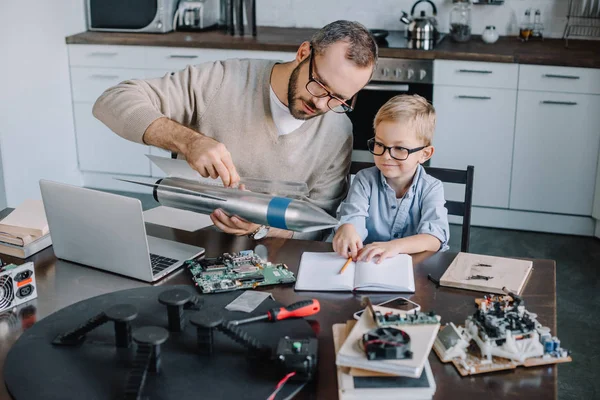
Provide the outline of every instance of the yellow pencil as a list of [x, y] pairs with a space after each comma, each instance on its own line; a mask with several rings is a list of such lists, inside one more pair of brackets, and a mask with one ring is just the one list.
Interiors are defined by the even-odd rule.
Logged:
[[347, 267], [350, 263], [352, 261], [352, 257], [349, 257], [346, 262], [341, 269], [338, 274], [342, 274]]

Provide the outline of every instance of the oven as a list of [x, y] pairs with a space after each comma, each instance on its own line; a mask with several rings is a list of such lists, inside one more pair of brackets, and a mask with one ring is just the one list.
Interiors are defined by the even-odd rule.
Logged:
[[354, 110], [348, 115], [353, 124], [354, 145], [353, 146], [352, 161], [367, 162], [373, 162], [373, 157], [367, 147], [367, 141], [374, 136], [373, 122], [376, 114], [380, 107], [394, 96], [402, 94], [418, 94], [433, 103], [433, 60], [423, 60], [380, 58], [370, 83], [358, 93]]

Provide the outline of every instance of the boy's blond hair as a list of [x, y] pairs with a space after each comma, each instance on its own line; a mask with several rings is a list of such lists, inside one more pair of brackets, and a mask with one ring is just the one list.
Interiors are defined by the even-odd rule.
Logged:
[[417, 138], [423, 141], [426, 146], [431, 145], [436, 123], [436, 116], [434, 107], [424, 98], [418, 95], [397, 95], [389, 100], [380, 108], [375, 117], [374, 124], [374, 130], [383, 121], [401, 122], [410, 123], [415, 130]]

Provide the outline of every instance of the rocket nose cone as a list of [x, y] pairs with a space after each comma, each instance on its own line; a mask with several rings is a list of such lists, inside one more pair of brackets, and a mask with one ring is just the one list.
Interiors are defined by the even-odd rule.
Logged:
[[307, 232], [320, 230], [330, 228], [336, 226], [339, 221], [320, 208], [305, 201], [297, 200], [293, 200], [287, 208], [285, 215], [286, 222], [288, 229], [301, 232]]

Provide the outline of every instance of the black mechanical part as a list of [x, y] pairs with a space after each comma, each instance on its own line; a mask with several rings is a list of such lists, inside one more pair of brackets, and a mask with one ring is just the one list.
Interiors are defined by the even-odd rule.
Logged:
[[369, 360], [411, 359], [413, 354], [410, 350], [410, 336], [405, 332], [398, 329], [388, 327], [384, 327], [371, 330], [364, 334], [362, 338], [362, 346]]
[[270, 358], [271, 354], [271, 349], [263, 345], [253, 337], [238, 327], [228, 322], [223, 322], [215, 328], [233, 340], [247, 348], [252, 354], [260, 358]]
[[167, 307], [168, 321], [168, 328], [170, 332], [179, 332], [183, 331], [185, 323], [183, 316], [183, 311], [184, 305], [190, 301], [194, 296], [188, 291], [184, 289], [171, 289], [161, 293], [158, 298], [159, 302]]
[[125, 393], [124, 400], [142, 400], [142, 394], [148, 373], [148, 369], [152, 355], [152, 347], [149, 345], [138, 345], [137, 351], [131, 368], [129, 372], [125, 389]]
[[147, 346], [150, 348], [151, 352], [148, 369], [150, 372], [159, 373], [160, 371], [161, 351], [160, 346], [169, 338], [169, 332], [163, 328], [155, 326], [148, 326], [137, 329], [133, 334], [133, 339], [137, 344], [143, 346], [141, 347]]
[[132, 344], [131, 322], [138, 316], [138, 311], [135, 306], [128, 304], [118, 304], [111, 307], [105, 312], [107, 319], [114, 322], [115, 340], [116, 347], [121, 348], [127, 348]]
[[72, 346], [77, 346], [83, 343], [85, 339], [85, 334], [100, 326], [109, 321], [105, 312], [102, 312], [91, 318], [76, 328], [72, 330], [56, 336], [52, 343], [55, 345]]
[[295, 371], [296, 373], [290, 380], [309, 381], [316, 375], [318, 356], [318, 341], [315, 337], [303, 338], [293, 338], [286, 336], [278, 341], [275, 357], [285, 374]]
[[210, 355], [213, 353], [214, 333], [215, 328], [222, 324], [223, 320], [222, 316], [217, 312], [213, 310], [204, 310], [206, 311], [195, 313], [191, 318], [189, 322], [197, 328], [197, 344], [199, 353], [205, 355]]

